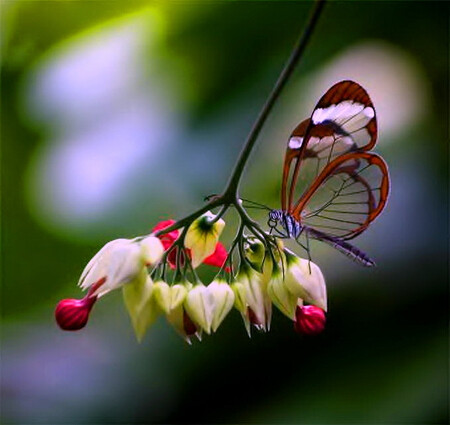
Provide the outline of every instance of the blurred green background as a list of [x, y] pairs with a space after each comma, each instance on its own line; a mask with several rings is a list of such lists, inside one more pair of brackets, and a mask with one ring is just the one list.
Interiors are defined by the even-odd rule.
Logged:
[[[311, 2], [9, 1], [1, 5], [2, 273], [2, 303], [1, 390], [2, 424], [163, 423], [448, 423], [448, 219], [448, 2], [331, 2], [327, 6], [305, 55], [269, 119], [248, 165], [241, 192], [245, 196], [278, 208], [282, 161], [287, 137], [298, 122], [308, 116], [320, 95], [339, 79], [354, 79], [368, 89], [379, 115], [379, 140], [376, 150], [388, 160], [392, 179], [392, 192], [385, 213], [355, 242], [378, 262], [378, 268], [365, 270], [327, 247], [314, 244], [313, 257], [327, 277], [329, 308], [327, 332], [315, 338], [303, 338], [293, 332], [291, 323], [276, 312], [271, 332], [248, 338], [237, 312], [232, 312], [216, 334], [189, 348], [162, 319], [153, 327], [141, 345], [137, 344], [119, 292], [108, 295], [96, 306], [89, 325], [79, 333], [65, 333], [56, 328], [52, 310], [59, 299], [82, 296], [75, 284], [86, 262], [108, 240], [145, 234], [161, 219], [179, 218], [202, 205], [204, 195], [221, 192], [246, 136], [306, 20]], [[229, 241], [234, 231], [230, 217], [223, 241]], [[254, 214], [264, 224], [264, 214]]]

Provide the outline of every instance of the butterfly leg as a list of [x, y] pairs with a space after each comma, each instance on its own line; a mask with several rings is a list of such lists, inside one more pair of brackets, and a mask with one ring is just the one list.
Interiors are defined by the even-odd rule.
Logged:
[[310, 264], [311, 260], [310, 250], [309, 239], [308, 231], [305, 231], [306, 245], [306, 246], [301, 243], [299, 239], [304, 231], [306, 227], [302, 227], [298, 235], [295, 240], [307, 253], [308, 257], [308, 264], [310, 274], [311, 272], [311, 268]]
[[[308, 246], [303, 245], [298, 239], [295, 239], [298, 245], [300, 245], [305, 251], [309, 252], [310, 251], [309, 250]], [[309, 255], [309, 254], [308, 252], [308, 257]]]
[[306, 238], [307, 248], [308, 260], [308, 264], [309, 272], [311, 275], [311, 259], [310, 250], [309, 239], [308, 232], [305, 232]]
[[289, 239], [289, 238], [286, 234], [282, 233], [279, 229], [275, 228], [271, 228], [271, 232], [270, 230], [269, 234], [272, 234], [272, 230], [274, 230], [278, 233], [275, 236], [281, 239]]

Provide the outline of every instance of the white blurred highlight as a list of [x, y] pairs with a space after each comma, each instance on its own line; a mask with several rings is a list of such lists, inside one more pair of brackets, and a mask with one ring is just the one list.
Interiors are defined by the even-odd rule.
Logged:
[[158, 159], [171, 148], [169, 141], [175, 139], [175, 128], [164, 90], [157, 81], [152, 81], [146, 74], [153, 65], [147, 53], [157, 38], [158, 17], [151, 13], [136, 14], [66, 41], [62, 46], [50, 52], [35, 69], [28, 82], [27, 107], [32, 118], [43, 123], [50, 131], [49, 140], [40, 145], [30, 165], [28, 176], [28, 190], [34, 213], [45, 222], [50, 222], [60, 228], [76, 227], [106, 219], [109, 212], [123, 203], [130, 188], [143, 170], [152, 170], [158, 167]]
[[377, 41], [366, 41], [349, 48], [308, 79], [307, 88], [302, 91], [302, 99], [309, 99], [311, 109], [305, 117], [311, 114], [313, 106], [325, 92], [335, 83], [342, 80], [353, 80], [361, 85], [366, 89], [374, 104], [377, 114], [380, 136], [384, 143], [397, 136], [403, 131], [415, 125], [425, 113], [429, 100], [428, 91], [424, 84], [425, 79], [416, 62], [404, 51], [392, 45]]

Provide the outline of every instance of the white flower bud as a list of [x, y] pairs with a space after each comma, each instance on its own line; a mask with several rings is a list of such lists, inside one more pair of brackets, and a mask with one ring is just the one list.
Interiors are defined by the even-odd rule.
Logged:
[[235, 298], [234, 292], [226, 282], [222, 280], [214, 280], [208, 287], [209, 292], [213, 295], [215, 302], [215, 306], [213, 314], [212, 325], [212, 329], [214, 333], [220, 325], [233, 306]]
[[245, 314], [247, 308], [246, 297], [246, 289], [243, 283], [236, 281], [230, 284], [230, 286], [233, 291], [235, 297], [234, 298], [234, 307], [240, 312]]
[[100, 279], [105, 278], [105, 283], [99, 287], [93, 295], [101, 296], [112, 290], [116, 289], [133, 280], [137, 277], [145, 266], [145, 262], [141, 252], [140, 244], [132, 240], [124, 239], [118, 239], [108, 243], [93, 257], [84, 270], [78, 284], [84, 290], [88, 289], [92, 284], [99, 281]]
[[188, 293], [184, 305], [186, 311], [191, 319], [203, 329], [206, 333], [210, 334], [215, 304], [215, 300], [213, 295], [205, 285], [201, 284], [196, 284]]
[[175, 284], [170, 287], [170, 295], [171, 297], [170, 310], [176, 309], [179, 306], [184, 302], [187, 296], [188, 292], [191, 288], [192, 284], [188, 282], [184, 283]]
[[149, 266], [154, 266], [160, 261], [162, 256], [164, 252], [164, 247], [160, 239], [151, 235], [140, 241], [140, 245], [142, 250], [142, 254], [146, 265]]
[[168, 321], [183, 338], [189, 344], [191, 344], [191, 338], [195, 334], [200, 341], [201, 339], [201, 331], [189, 316], [182, 304], [181, 304], [174, 309], [166, 316]]
[[267, 291], [273, 303], [277, 306], [279, 310], [289, 318], [293, 321], [295, 318], [295, 312], [298, 298], [289, 291], [285, 284], [285, 281], [282, 273], [280, 269], [276, 268], [273, 273], [270, 282], [269, 280]]
[[263, 292], [264, 288], [263, 279], [263, 275], [248, 267], [243, 267], [236, 278], [245, 288], [245, 299], [247, 306], [251, 309], [255, 316], [257, 321], [262, 325], [266, 323], [265, 316], [265, 295]]
[[327, 312], [327, 295], [324, 277], [319, 267], [314, 263], [308, 260], [297, 257], [291, 254], [286, 254], [287, 267], [285, 285], [291, 293], [309, 303], [317, 306]]
[[140, 241], [133, 239], [118, 239], [108, 243], [92, 258], [83, 271], [78, 284], [84, 290], [89, 288], [96, 282], [104, 278], [105, 283], [98, 288], [92, 295], [101, 296], [130, 282], [135, 280], [146, 266], [156, 264], [160, 259], [164, 251], [162, 244], [155, 236], [150, 236]]
[[162, 311], [166, 314], [170, 313], [172, 300], [171, 293], [171, 287], [165, 282], [161, 280], [154, 281], [153, 290], [153, 297], [156, 303]]
[[125, 304], [131, 318], [133, 326], [137, 338], [140, 343], [149, 326], [154, 323], [160, 313], [160, 310], [152, 297], [153, 283], [151, 279], [148, 275], [145, 269], [143, 269], [140, 275], [133, 281], [123, 286], [123, 295]]
[[[232, 288], [236, 296], [240, 298], [235, 305], [241, 312], [247, 329], [250, 336], [249, 327], [250, 322], [258, 328], [266, 331], [270, 329], [270, 325], [272, 309], [271, 301], [267, 293], [267, 283], [263, 274], [257, 272], [248, 266], [244, 265], [238, 274], [236, 282], [232, 284]], [[242, 304], [245, 302], [246, 309], [242, 309]], [[242, 286], [246, 290], [242, 292]]]

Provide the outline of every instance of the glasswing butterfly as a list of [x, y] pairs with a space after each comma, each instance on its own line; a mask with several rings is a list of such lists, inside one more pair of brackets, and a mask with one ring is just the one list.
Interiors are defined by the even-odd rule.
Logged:
[[[389, 175], [386, 163], [380, 156], [370, 151], [375, 145], [377, 138], [377, 122], [375, 109], [371, 100], [365, 89], [353, 81], [345, 80], [333, 85], [320, 99], [313, 111], [311, 117], [301, 122], [293, 131], [289, 138], [284, 161], [281, 195], [281, 210], [270, 210], [268, 225], [281, 237], [299, 240], [301, 235], [306, 236], [306, 246], [302, 245], [307, 251], [309, 257], [309, 238], [325, 242], [364, 266], [372, 266], [376, 264], [364, 252], [347, 242], [363, 232], [385, 207], [389, 192]], [[282, 230], [277, 228], [280, 222]]]

